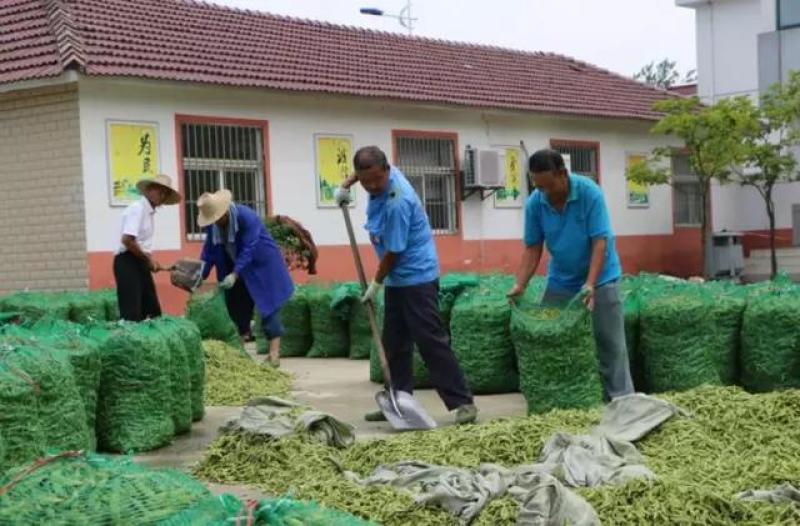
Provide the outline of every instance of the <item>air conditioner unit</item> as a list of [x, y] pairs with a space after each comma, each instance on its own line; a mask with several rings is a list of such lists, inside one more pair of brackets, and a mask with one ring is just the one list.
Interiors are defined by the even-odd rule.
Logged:
[[465, 187], [470, 188], [501, 188], [505, 186], [505, 176], [502, 165], [500, 153], [494, 150], [480, 150], [471, 148], [466, 151]]

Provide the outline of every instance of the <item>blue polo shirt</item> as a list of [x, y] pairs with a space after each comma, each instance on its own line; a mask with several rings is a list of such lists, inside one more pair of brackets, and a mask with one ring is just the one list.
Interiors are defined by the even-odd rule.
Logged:
[[386, 252], [398, 254], [398, 258], [394, 267], [385, 280], [386, 286], [405, 287], [432, 282], [439, 278], [439, 264], [432, 233], [426, 213], [417, 194], [402, 172], [392, 166], [390, 170], [389, 183], [382, 195], [370, 196], [367, 212], [367, 222], [365, 227], [379, 259], [382, 259]]
[[525, 225], [524, 242], [529, 247], [544, 243], [551, 256], [548, 272], [548, 280], [552, 286], [571, 292], [578, 292], [584, 284], [589, 270], [593, 239], [607, 238], [607, 250], [603, 267], [596, 286], [600, 286], [621, 278], [621, 265], [615, 246], [615, 240], [611, 227], [608, 212], [602, 192], [598, 185], [586, 177], [570, 174], [569, 179], [570, 188], [568, 198], [562, 211], [557, 211], [541, 191], [535, 191], [527, 200], [525, 210]]

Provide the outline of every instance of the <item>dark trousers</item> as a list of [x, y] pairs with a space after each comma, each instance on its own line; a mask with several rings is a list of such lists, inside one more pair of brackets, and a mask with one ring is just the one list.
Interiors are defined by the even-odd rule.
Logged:
[[410, 393], [413, 391], [413, 355], [415, 342], [429, 371], [431, 382], [449, 411], [474, 402], [462, 370], [450, 345], [450, 340], [441, 320], [438, 307], [438, 280], [426, 284], [404, 287], [385, 287], [385, 311], [383, 333], [383, 341], [393, 382], [396, 389]]
[[117, 289], [117, 295], [121, 319], [138, 322], [146, 319], [159, 317], [162, 313], [157, 294], [152, 274], [146, 262], [130, 253], [126, 252], [115, 256], [113, 268]]
[[251, 322], [253, 318], [254, 306], [254, 302], [242, 279], [239, 279], [232, 288], [225, 292], [225, 302], [230, 317], [237, 327], [240, 336], [248, 335], [251, 331]]

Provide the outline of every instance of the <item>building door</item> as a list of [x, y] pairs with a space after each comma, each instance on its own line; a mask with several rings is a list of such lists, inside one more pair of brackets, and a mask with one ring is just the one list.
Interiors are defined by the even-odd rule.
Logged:
[[793, 246], [800, 246], [800, 204], [794, 204], [792, 208], [792, 214], [793, 236]]

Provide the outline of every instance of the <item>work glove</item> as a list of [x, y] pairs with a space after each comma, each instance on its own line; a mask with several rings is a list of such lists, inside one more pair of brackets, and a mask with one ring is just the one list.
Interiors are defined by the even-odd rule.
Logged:
[[374, 300], [375, 296], [377, 295], [383, 285], [373, 280], [369, 285], [361, 300], [362, 303], [366, 303]]
[[341, 186], [336, 188], [334, 194], [334, 198], [336, 205], [340, 207], [342, 206], [349, 205], [352, 199], [350, 190]]
[[228, 290], [234, 287], [236, 283], [238, 278], [235, 273], [230, 273], [232, 274], [227, 275], [224, 279], [220, 284], [220, 288], [224, 290]]

